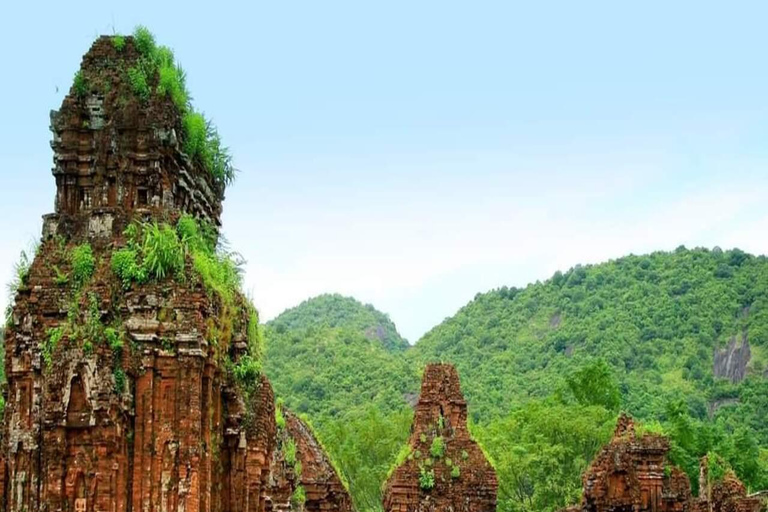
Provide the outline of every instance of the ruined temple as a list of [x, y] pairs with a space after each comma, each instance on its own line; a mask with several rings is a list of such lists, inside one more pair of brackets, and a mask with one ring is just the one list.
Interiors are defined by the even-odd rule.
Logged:
[[580, 505], [567, 508], [569, 512], [761, 512], [763, 504], [756, 498], [748, 498], [745, 487], [730, 473], [723, 481], [711, 483], [707, 475], [706, 458], [702, 462], [699, 499], [693, 497], [688, 476], [679, 468], [670, 465], [666, 459], [670, 448], [668, 439], [659, 434], [646, 433], [638, 437], [633, 420], [623, 413], [619, 418], [612, 440], [599, 453], [583, 476], [583, 497]]
[[436, 511], [473, 512], [492, 512], [496, 510], [496, 504], [498, 484], [495, 471], [479, 446], [472, 438], [467, 427], [467, 404], [461, 392], [458, 372], [451, 364], [430, 364], [425, 369], [421, 388], [405, 456], [394, 470], [386, 483], [383, 500], [385, 512], [419, 512]]
[[[44, 217], [42, 242], [28, 270], [21, 277], [6, 335], [6, 406], [0, 438], [0, 510], [8, 512], [61, 511], [93, 512], [158, 511], [209, 512], [228, 511], [259, 512], [270, 510], [271, 472], [278, 439], [273, 391], [266, 378], [253, 370], [260, 356], [258, 316], [239, 291], [223, 288], [201, 270], [216, 265], [216, 253], [196, 253], [175, 231], [180, 219], [193, 219], [215, 246], [226, 183], [208, 169], [204, 160], [185, 153], [185, 128], [180, 106], [172, 100], [149, 56], [142, 54], [134, 38], [100, 37], [84, 57], [74, 84], [58, 111], [50, 114], [56, 195], [54, 213]], [[161, 263], [136, 260], [145, 248], [136, 232], [153, 230], [176, 245], [173, 254], [157, 251], [159, 261], [181, 253], [181, 262], [172, 274], [163, 276]], [[343, 491], [331, 484], [327, 495]], [[291, 495], [299, 484], [289, 482]]]
[[278, 425], [278, 448], [273, 455], [272, 472], [270, 480], [271, 489], [268, 506], [268, 510], [281, 511], [291, 510], [291, 506], [303, 504], [303, 509], [308, 512], [352, 512], [353, 509], [349, 493], [339, 474], [308, 424], [288, 410], [279, 406], [282, 420]]

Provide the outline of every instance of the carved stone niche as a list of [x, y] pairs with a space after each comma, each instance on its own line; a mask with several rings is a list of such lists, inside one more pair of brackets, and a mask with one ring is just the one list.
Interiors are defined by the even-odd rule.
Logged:
[[66, 426], [69, 428], [86, 428], [90, 426], [91, 412], [91, 407], [86, 392], [83, 381], [79, 373], [71, 379], [66, 412]]

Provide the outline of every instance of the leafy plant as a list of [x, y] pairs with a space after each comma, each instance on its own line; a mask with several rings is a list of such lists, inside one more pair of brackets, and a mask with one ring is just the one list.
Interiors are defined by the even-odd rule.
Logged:
[[294, 466], [297, 461], [297, 446], [295, 442], [291, 437], [283, 444], [284, 455], [284, 459], [286, 463], [290, 466]]
[[239, 382], [246, 386], [251, 386], [257, 382], [257, 380], [261, 373], [262, 369], [260, 360], [257, 359], [248, 354], [247, 354], [240, 357], [234, 368], [234, 376]]
[[115, 49], [119, 51], [123, 51], [125, 47], [126, 43], [126, 40], [124, 36], [120, 35], [116, 35], [111, 38], [111, 40], [113, 45]]
[[278, 430], [284, 430], [286, 427], [286, 422], [285, 418], [283, 414], [282, 407], [278, 404], [275, 410], [275, 419]]
[[122, 282], [125, 289], [129, 288], [132, 282], [144, 283], [147, 279], [147, 273], [145, 268], [138, 263], [138, 252], [134, 249], [128, 248], [124, 248], [113, 252], [111, 259], [111, 269]]
[[456, 479], [460, 478], [461, 472], [459, 465], [454, 465], [451, 470], [451, 478]]
[[145, 26], [139, 25], [134, 30], [133, 34], [135, 47], [140, 54], [146, 57], [151, 57], [154, 53], [156, 49], [156, 45], [154, 35]]
[[428, 470], [421, 466], [419, 474], [419, 485], [422, 490], [428, 491], [433, 489], [435, 485], [435, 479], [434, 470]]
[[184, 253], [177, 232], [167, 224], [162, 225], [151, 223], [143, 226], [144, 241], [142, 250], [144, 267], [148, 275], [158, 280], [163, 279], [171, 275], [179, 276], [183, 270], [184, 264]]
[[128, 80], [133, 91], [142, 101], [147, 101], [150, 97], [150, 90], [147, 73], [143, 66], [140, 63], [135, 66], [129, 67], [127, 71]]
[[71, 260], [72, 264], [72, 277], [74, 282], [77, 287], [81, 287], [92, 277], [95, 270], [96, 261], [90, 244], [85, 243], [76, 247], [72, 252]]
[[55, 274], [54, 281], [57, 286], [63, 286], [67, 285], [69, 281], [69, 277], [65, 273], [61, 271], [59, 267], [54, 264], [52, 268]]
[[433, 457], [437, 458], [441, 458], [445, 453], [445, 440], [440, 436], [438, 436], [433, 439], [430, 449], [430, 453]]
[[306, 501], [306, 493], [304, 487], [301, 485], [297, 486], [297, 487], [292, 495], [291, 500], [292, 504], [299, 507], [303, 507]]
[[65, 334], [65, 329], [61, 326], [49, 329], [47, 332], [47, 336], [42, 348], [42, 356], [46, 367], [50, 367], [52, 360], [52, 356]]
[[77, 97], [81, 98], [85, 96], [88, 92], [88, 85], [86, 79], [81, 70], [78, 70], [75, 75], [73, 82], [73, 89]]

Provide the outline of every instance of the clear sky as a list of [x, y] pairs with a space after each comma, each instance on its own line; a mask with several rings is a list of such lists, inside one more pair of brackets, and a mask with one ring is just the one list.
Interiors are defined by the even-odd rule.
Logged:
[[768, 68], [766, 64], [768, 3], [731, 1], [553, 2], [389, 0], [385, 2], [348, 1], [194, 2], [143, 1], [41, 2], [4, 2], [0, 22], [0, 113], [0, 281], [7, 282], [20, 250], [40, 233], [41, 215], [52, 210], [54, 193], [48, 111], [58, 107], [89, 44], [97, 34], [128, 33], [139, 23], [147, 25], [184, 65], [196, 106], [215, 120], [241, 171], [225, 202], [225, 235], [248, 261], [246, 284], [265, 320], [315, 294], [332, 291], [354, 296], [390, 314], [404, 335], [413, 341], [480, 292], [503, 285], [523, 286], [578, 263], [598, 262], [628, 254], [673, 249], [679, 245], [734, 247], [761, 254], [768, 252]]

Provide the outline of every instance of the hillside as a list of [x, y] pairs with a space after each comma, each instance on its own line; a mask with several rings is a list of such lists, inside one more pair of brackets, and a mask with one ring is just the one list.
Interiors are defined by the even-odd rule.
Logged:
[[400, 336], [395, 325], [387, 315], [377, 310], [371, 304], [365, 305], [350, 297], [344, 297], [338, 294], [325, 294], [304, 301], [298, 306], [287, 310], [269, 323], [278, 330], [299, 330], [311, 327], [342, 327], [351, 329], [371, 340], [377, 340], [386, 348], [390, 350], [404, 350], [409, 347], [408, 342]]
[[[310, 327], [280, 317], [267, 326], [268, 349], [267, 370], [281, 396], [311, 416], [345, 472], [359, 508], [375, 507], [378, 495], [373, 486], [355, 485], [363, 476], [380, 475], [394, 459], [401, 428], [410, 412], [401, 397], [415, 391], [419, 369], [428, 361], [451, 362], [458, 367], [476, 435], [495, 460], [500, 479], [499, 510], [555, 510], [579, 498], [581, 473], [602, 443], [607, 441], [619, 410], [628, 411], [652, 429], [666, 432], [673, 440], [671, 459], [687, 471], [696, 487], [697, 458], [711, 451], [723, 456], [752, 489], [768, 487], [768, 374], [768, 259], [734, 251], [680, 248], [675, 251], [631, 256], [597, 265], [579, 266], [522, 289], [504, 288], [481, 294], [406, 351], [381, 351], [361, 334], [360, 326], [335, 316], [325, 319], [323, 309], [306, 303], [290, 311], [288, 318], [311, 318]], [[353, 437], [357, 431], [374, 432], [388, 449], [372, 451], [373, 443]]]
[[340, 465], [359, 510], [372, 510], [380, 507], [379, 490], [393, 458], [406, 440], [412, 415], [406, 401], [414, 399], [420, 376], [402, 356], [402, 348], [408, 346], [386, 315], [355, 300], [335, 295], [325, 295], [310, 300], [280, 315], [265, 326], [267, 353], [265, 370], [274, 386], [276, 394], [293, 410], [310, 416], [319, 436]]

